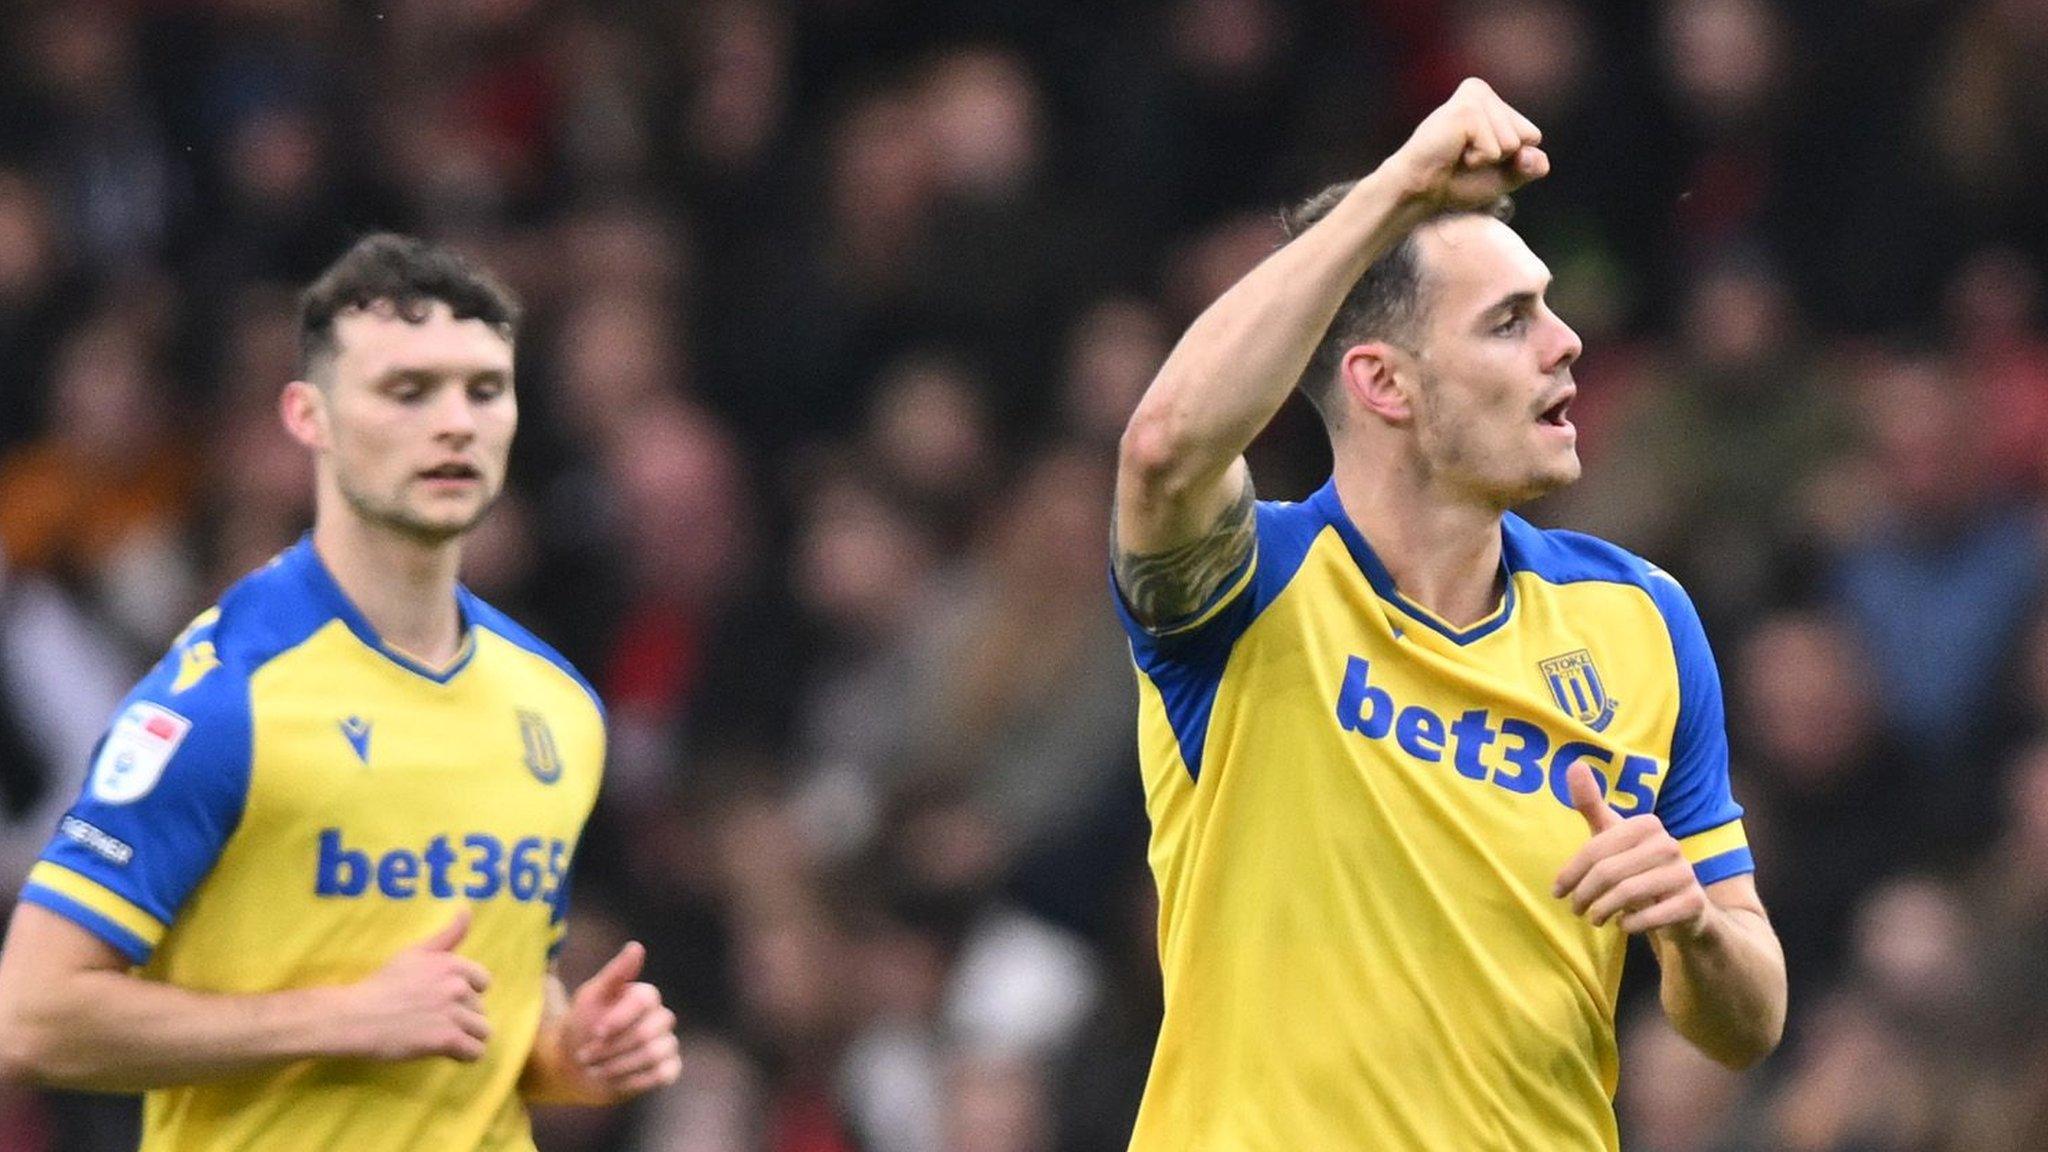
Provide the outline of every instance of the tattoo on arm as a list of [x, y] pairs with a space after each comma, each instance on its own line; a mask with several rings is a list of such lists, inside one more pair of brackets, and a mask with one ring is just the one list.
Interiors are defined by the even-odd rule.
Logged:
[[1203, 536], [1160, 553], [1141, 555], [1114, 548], [1113, 572], [1137, 620], [1154, 628], [1181, 620], [1199, 609], [1242, 564], [1255, 547], [1255, 492], [1248, 477], [1238, 498]]

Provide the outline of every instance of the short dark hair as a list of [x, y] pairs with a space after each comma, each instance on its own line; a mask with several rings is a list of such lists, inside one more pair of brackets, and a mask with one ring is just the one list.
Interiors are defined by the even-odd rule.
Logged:
[[456, 319], [484, 321], [511, 342], [515, 337], [522, 310], [514, 294], [498, 280], [454, 252], [416, 238], [390, 233], [375, 233], [361, 238], [300, 294], [298, 315], [302, 372], [309, 378], [336, 354], [335, 321], [343, 313], [386, 303], [408, 322], [421, 322], [434, 302], [446, 303]]
[[[1396, 343], [1410, 338], [1422, 307], [1421, 270], [1416, 234], [1423, 225], [1460, 214], [1488, 216], [1506, 223], [1513, 218], [1513, 201], [1504, 196], [1483, 207], [1447, 209], [1427, 218], [1369, 266], [1345, 297], [1297, 385], [1329, 426], [1334, 424], [1338, 408], [1333, 394], [1338, 366], [1346, 349], [1376, 338]], [[1356, 186], [1356, 180], [1333, 184], [1282, 213], [1282, 223], [1291, 241], [1323, 218]]]

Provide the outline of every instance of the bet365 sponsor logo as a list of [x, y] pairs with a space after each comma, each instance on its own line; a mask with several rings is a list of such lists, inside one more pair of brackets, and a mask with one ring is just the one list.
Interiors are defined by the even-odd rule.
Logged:
[[1565, 772], [1574, 761], [1587, 759], [1611, 804], [1626, 816], [1651, 811], [1656, 800], [1651, 784], [1664, 770], [1660, 760], [1640, 755], [1621, 756], [1599, 744], [1575, 740], [1556, 741], [1544, 727], [1529, 719], [1472, 708], [1451, 719], [1421, 704], [1399, 705], [1387, 690], [1370, 682], [1370, 661], [1356, 656], [1349, 658], [1336, 703], [1336, 718], [1341, 728], [1372, 740], [1392, 743], [1412, 759], [1429, 764], [1443, 764], [1462, 778], [1492, 785], [1510, 793], [1527, 795], [1547, 791], [1560, 805], [1571, 807]]
[[315, 895], [332, 898], [362, 898], [374, 893], [398, 901], [424, 896], [439, 899], [489, 900], [503, 896], [517, 901], [553, 903], [562, 895], [571, 848], [564, 840], [527, 837], [508, 843], [493, 834], [436, 835], [420, 849], [394, 848], [378, 853], [348, 845], [341, 829], [329, 828], [319, 834]]

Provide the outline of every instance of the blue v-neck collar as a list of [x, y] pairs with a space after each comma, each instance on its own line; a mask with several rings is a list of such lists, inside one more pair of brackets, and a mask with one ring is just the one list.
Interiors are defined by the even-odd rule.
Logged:
[[283, 563], [295, 570], [315, 598], [333, 618], [340, 619], [362, 643], [402, 669], [437, 684], [446, 684], [466, 669], [477, 651], [468, 591], [458, 585], [456, 592], [457, 607], [463, 639], [462, 651], [445, 669], [435, 669], [385, 642], [346, 594], [318, 555], [309, 533], [283, 555]]
[[1468, 645], [1500, 629], [1512, 618], [1516, 602], [1516, 593], [1505, 538], [1502, 547], [1501, 570], [1504, 592], [1495, 611], [1484, 619], [1464, 629], [1457, 628], [1402, 594], [1391, 575], [1341, 504], [1334, 477], [1310, 498], [1310, 502], [1338, 532], [1359, 569], [1378, 596], [1415, 622], [1459, 645]]

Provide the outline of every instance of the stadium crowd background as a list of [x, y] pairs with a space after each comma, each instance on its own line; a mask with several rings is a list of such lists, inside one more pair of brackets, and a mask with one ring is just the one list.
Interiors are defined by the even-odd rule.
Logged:
[[[1620, 1114], [1636, 1152], [1883, 1152], [2048, 1149], [2048, 600], [2048, 336], [2040, 312], [2048, 240], [2048, 6], [2036, 0], [1662, 0], [684, 0], [663, 4], [486, 0], [23, 0], [0, 29], [0, 874], [11, 892], [69, 798], [115, 701], [193, 612], [304, 529], [310, 469], [273, 417], [276, 388], [294, 374], [293, 290], [361, 232], [388, 226], [458, 243], [504, 273], [530, 305], [519, 374], [525, 419], [510, 493], [473, 547], [467, 579], [575, 659], [608, 699], [614, 730], [608, 786], [578, 868], [571, 976], [632, 933], [685, 1023], [685, 1082], [630, 1112], [544, 1116], [550, 1152], [1105, 1152], [1122, 1149], [1148, 1060], [1159, 1002], [1127, 653], [1106, 601], [1106, 514], [1119, 427], [1178, 329], [1277, 240], [1276, 206], [1368, 168], [1465, 74], [1481, 74], [1544, 128], [1556, 174], [1521, 197], [1517, 224], [1558, 274], [1553, 303], [1586, 339], [1576, 406], [1588, 479], [1534, 517], [1611, 536], [1673, 570], [1701, 604], [1727, 681], [1736, 781], [1793, 978], [1787, 1046], [1746, 1077], [1716, 1071], [1661, 1024], [1646, 952], [1625, 989]], [[0, 1089], [0, 1150], [129, 1148], [122, 1103]], [[1303, 496], [1328, 468], [1319, 428], [1296, 405], [1254, 451], [1262, 496]]]

